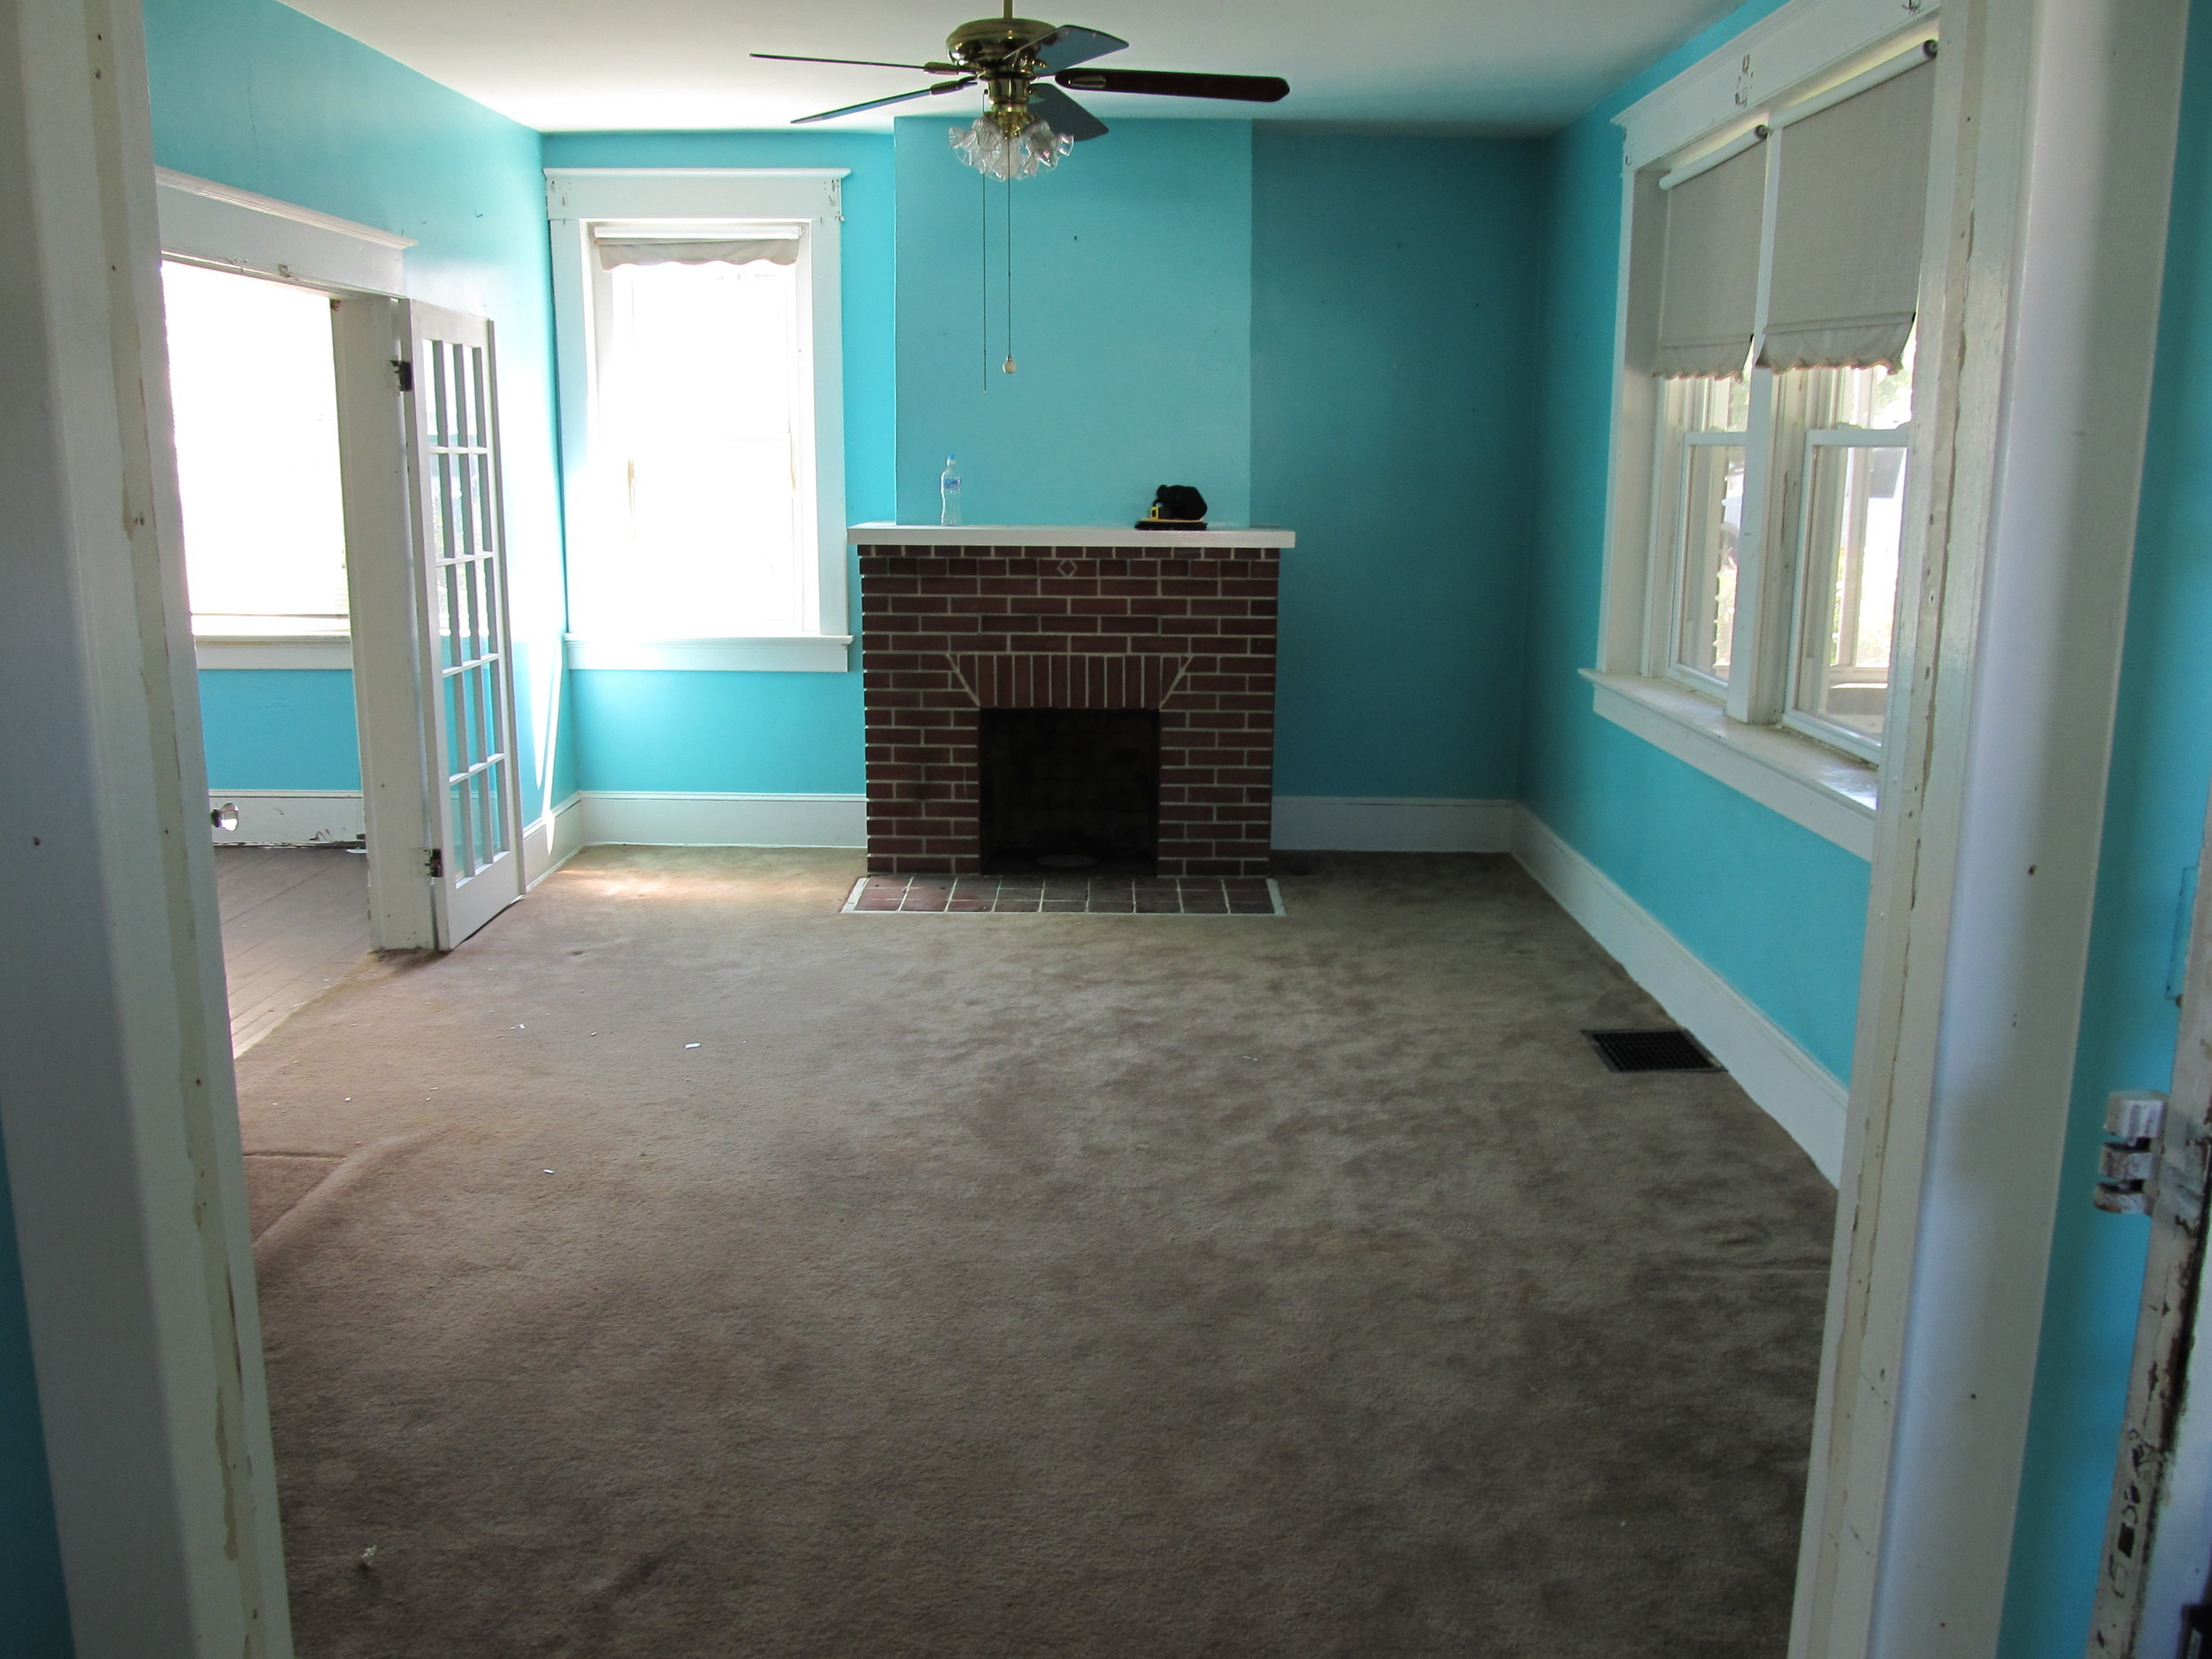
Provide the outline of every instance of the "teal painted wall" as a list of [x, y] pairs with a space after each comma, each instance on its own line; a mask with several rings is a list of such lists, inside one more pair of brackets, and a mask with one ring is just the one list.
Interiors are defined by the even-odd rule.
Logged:
[[[1533, 508], [1535, 335], [1527, 320], [1541, 310], [1543, 146], [1534, 142], [1282, 133], [1260, 126], [1254, 135], [1251, 422], [1254, 518], [1296, 529], [1300, 545], [1284, 557], [1276, 787], [1284, 795], [1509, 798], [1517, 792], [1524, 580]], [[1345, 234], [1353, 225], [1382, 231], [1371, 245]]]
[[1602, 565], [1623, 149], [1611, 116], [1775, 7], [1770, 0], [1752, 0], [1617, 91], [1549, 142], [1546, 291], [1540, 382], [1541, 451], [1535, 475], [1535, 529], [1528, 588], [1522, 797], [1535, 813], [1839, 1078], [1849, 1073], [1868, 888], [1868, 864], [1594, 715], [1590, 688], [1576, 672], [1594, 661]]
[[[549, 287], [539, 135], [273, 0], [145, 0], [156, 156], [162, 165], [411, 236], [406, 280], [411, 296], [493, 318], [498, 336], [525, 810], [533, 817], [574, 789], [575, 760], [560, 728], [562, 597], [560, 531], [556, 503]], [[255, 741], [252, 730], [211, 727], [211, 741], [234, 749]]]
[[[543, 146], [548, 165], [837, 165], [849, 167], [845, 243], [848, 486], [851, 518], [934, 520], [942, 455], [961, 454], [970, 521], [1118, 523], [1139, 515], [1159, 482], [1198, 482], [1221, 522], [1242, 521], [1263, 490], [1266, 518], [1301, 530], [1286, 577], [1280, 775], [1286, 793], [1501, 797], [1513, 794], [1519, 672], [1516, 644], [1534, 434], [1521, 402], [1535, 365], [1527, 317], [1539, 304], [1542, 151], [1536, 143], [1260, 136], [1240, 124], [1129, 121], [1016, 193], [1017, 374], [982, 373], [979, 180], [947, 148], [943, 117], [900, 122], [895, 140], [837, 134], [550, 134]], [[587, 671], [572, 675], [572, 724], [585, 788], [855, 794], [863, 788], [859, 688], [854, 676]], [[1350, 263], [1335, 252], [1345, 216], [1374, 212], [1379, 190], [1404, 229], [1383, 259]], [[1175, 257], [1160, 255], [1159, 205], [1177, 201]], [[995, 234], [990, 266], [995, 294], [1004, 266]], [[992, 349], [1003, 352], [1002, 313], [993, 313]]]
[[361, 787], [351, 673], [344, 670], [205, 670], [199, 676], [209, 783], [211, 789], [265, 790], [358, 790]]
[[2074, 1659], [2084, 1651], [2124, 1400], [2147, 1238], [2147, 1223], [2099, 1213], [2090, 1205], [2105, 1094], [2115, 1088], [2165, 1087], [2177, 1036], [2177, 949], [2185, 933], [2186, 876], [2197, 863], [2212, 770], [2212, 659], [2203, 643], [2212, 626], [2212, 13], [2193, 12], [2152, 413], [2084, 1014], [2001, 1650], [2006, 1659]]
[[897, 181], [898, 515], [903, 522], [937, 522], [940, 472], [949, 451], [960, 457], [968, 523], [1125, 525], [1145, 513], [1157, 485], [1187, 482], [1202, 490], [1218, 523], [1248, 523], [1251, 504], [1252, 136], [1248, 122], [1119, 120], [1108, 137], [1082, 145], [1056, 170], [1012, 187], [1016, 374], [1004, 374], [1002, 187], [991, 185], [990, 319], [985, 341], [981, 224], [986, 183], [949, 150], [945, 115], [904, 118], [895, 124]]
[[572, 716], [590, 789], [860, 795], [864, 789], [860, 674], [580, 670], [571, 674]]
[[[577, 745], [580, 787], [600, 789], [860, 793], [863, 735], [859, 674], [594, 671], [571, 675], [572, 730]], [[846, 167], [841, 281], [843, 337], [847, 513], [853, 521], [895, 518], [894, 276], [895, 208], [892, 139], [886, 134], [820, 133], [549, 134], [542, 148], [547, 166]], [[856, 563], [849, 567], [849, 586], [857, 611]], [[592, 619], [578, 614], [571, 628], [588, 634]]]

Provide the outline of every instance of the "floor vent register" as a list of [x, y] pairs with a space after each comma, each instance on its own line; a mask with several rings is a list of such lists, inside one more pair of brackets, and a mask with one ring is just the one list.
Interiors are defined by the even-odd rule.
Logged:
[[1724, 1070], [1686, 1030], [1678, 1027], [1652, 1030], [1621, 1030], [1587, 1031], [1584, 1033], [1609, 1070], [1617, 1072], [1688, 1071], [1712, 1072]]

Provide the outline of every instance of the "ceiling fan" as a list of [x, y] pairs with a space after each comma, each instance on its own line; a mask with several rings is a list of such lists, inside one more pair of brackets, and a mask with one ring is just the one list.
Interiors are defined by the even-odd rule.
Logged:
[[1056, 164], [1076, 142], [1104, 134], [1110, 128], [1061, 89], [1269, 103], [1287, 96], [1288, 83], [1278, 77], [1078, 67], [1125, 48], [1128, 42], [1098, 30], [1014, 17], [1011, 0], [1006, 0], [1003, 16], [963, 23], [947, 38], [948, 61], [912, 64], [754, 52], [759, 58], [901, 68], [950, 77], [922, 88], [799, 118], [793, 125], [816, 122], [978, 86], [986, 88], [986, 110], [969, 129], [954, 129], [953, 145], [971, 165], [995, 179], [1025, 177]]

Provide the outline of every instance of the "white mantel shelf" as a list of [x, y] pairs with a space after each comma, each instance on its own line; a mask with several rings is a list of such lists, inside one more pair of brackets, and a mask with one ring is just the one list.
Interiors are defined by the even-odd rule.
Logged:
[[1239, 549], [1288, 549], [1295, 546], [1294, 533], [1277, 527], [1213, 528], [1203, 531], [1150, 531], [1090, 526], [915, 525], [870, 523], [849, 526], [848, 543], [863, 548], [887, 546], [1004, 547], [1145, 547]]

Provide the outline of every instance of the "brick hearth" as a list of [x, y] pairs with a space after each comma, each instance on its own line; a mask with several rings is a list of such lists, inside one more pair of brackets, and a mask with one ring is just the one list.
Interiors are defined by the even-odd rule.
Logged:
[[1275, 548], [862, 544], [860, 559], [865, 703], [869, 872], [880, 874], [966, 873], [979, 870], [978, 709], [984, 708], [1150, 709], [1161, 713], [1161, 760], [1157, 873], [1165, 876], [1261, 876], [1269, 869], [1279, 552]]

